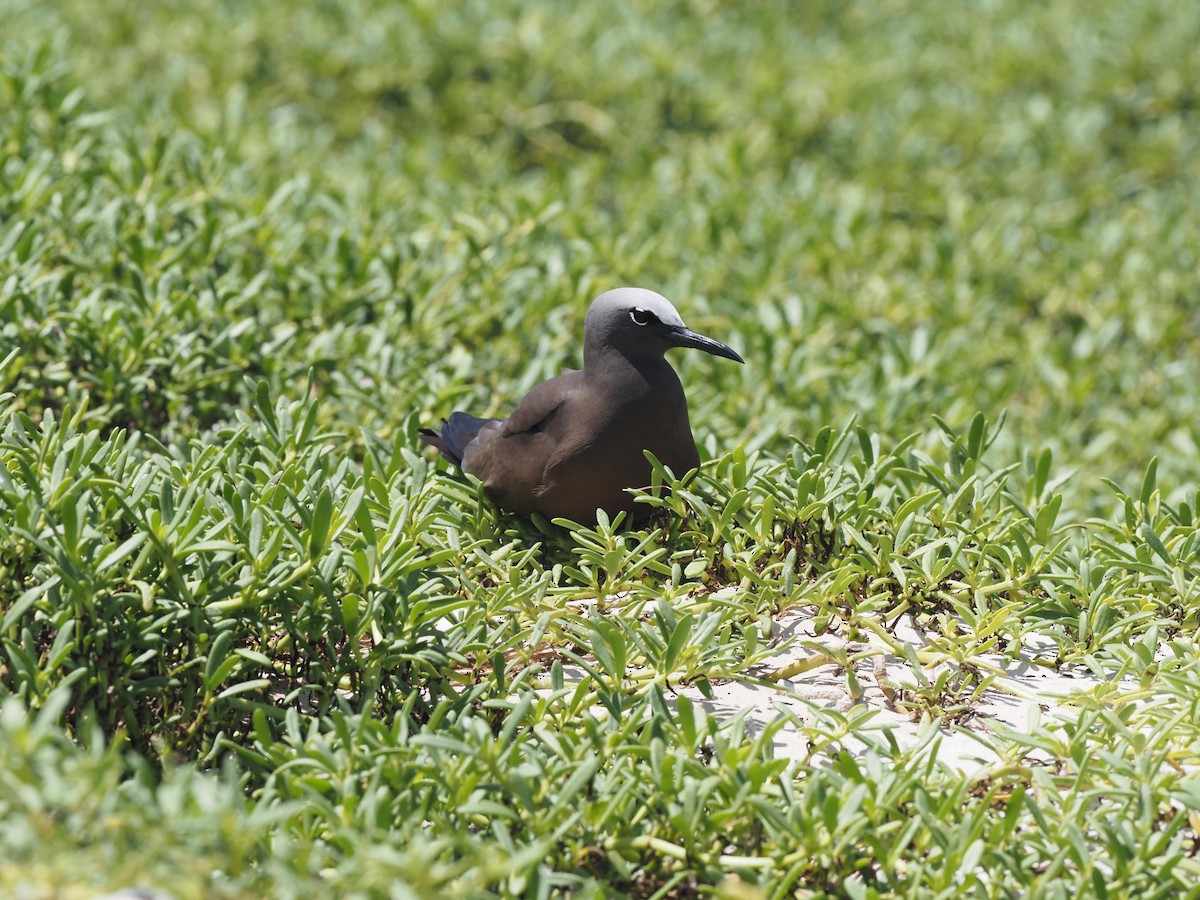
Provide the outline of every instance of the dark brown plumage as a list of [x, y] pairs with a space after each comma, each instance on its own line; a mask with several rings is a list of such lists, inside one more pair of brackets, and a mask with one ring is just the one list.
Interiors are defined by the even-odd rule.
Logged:
[[678, 377], [663, 355], [671, 347], [690, 347], [739, 362], [743, 359], [725, 344], [688, 330], [669, 300], [651, 291], [624, 287], [604, 294], [591, 303], [585, 323], [584, 369], [568, 371], [533, 388], [507, 419], [484, 419], [454, 411], [439, 433], [421, 428], [420, 438], [438, 449], [446, 459], [482, 480], [486, 494], [502, 509], [521, 514], [534, 512], [594, 524], [598, 507], [613, 517], [619, 510], [636, 511], [628, 488], [649, 486], [652, 470], [642, 451], [649, 450], [678, 476], [699, 465], [699, 457], [690, 427], [686, 399]]

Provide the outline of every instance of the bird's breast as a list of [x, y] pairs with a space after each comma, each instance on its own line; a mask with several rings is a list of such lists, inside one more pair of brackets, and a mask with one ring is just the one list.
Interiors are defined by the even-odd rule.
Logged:
[[547, 485], [603, 472], [605, 482], [624, 487], [641, 487], [649, 483], [650, 467], [643, 454], [647, 449], [679, 475], [698, 464], [698, 457], [689, 422], [686, 400], [680, 382], [672, 369], [664, 364], [665, 372], [658, 372], [653, 380], [645, 377], [625, 377], [616, 384], [608, 383], [586, 384], [572, 398], [571, 407], [553, 423], [562, 431], [555, 435], [558, 449], [549, 461], [546, 474]]

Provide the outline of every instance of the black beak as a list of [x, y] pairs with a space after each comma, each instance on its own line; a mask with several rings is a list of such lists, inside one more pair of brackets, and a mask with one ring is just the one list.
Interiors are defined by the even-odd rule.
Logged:
[[744, 363], [743, 358], [730, 347], [716, 340], [692, 331], [686, 327], [680, 326], [671, 329], [668, 339], [673, 345], [701, 350], [707, 353], [735, 361], [739, 363]]

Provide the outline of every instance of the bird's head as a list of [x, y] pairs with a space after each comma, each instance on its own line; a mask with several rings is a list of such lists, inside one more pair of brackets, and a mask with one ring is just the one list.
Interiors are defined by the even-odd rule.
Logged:
[[632, 360], [659, 358], [672, 347], [688, 347], [742, 363], [742, 357], [725, 344], [689, 329], [671, 303], [661, 295], [649, 290], [626, 287], [606, 292], [593, 301], [587, 314], [585, 325], [585, 367], [588, 356], [614, 350]]

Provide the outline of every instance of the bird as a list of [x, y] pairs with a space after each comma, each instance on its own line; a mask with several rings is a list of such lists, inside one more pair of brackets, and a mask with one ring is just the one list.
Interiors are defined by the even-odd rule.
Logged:
[[627, 489], [649, 487], [653, 470], [643, 451], [649, 451], [679, 477], [701, 465], [691, 428], [683, 386], [664, 354], [674, 347], [692, 348], [744, 364], [743, 358], [726, 344], [690, 330], [668, 298], [645, 288], [623, 287], [603, 293], [592, 301], [585, 318], [583, 369], [565, 371], [531, 389], [507, 418], [480, 418], [459, 410], [452, 413], [439, 432], [420, 428], [419, 439], [437, 448], [445, 459], [482, 482], [485, 495], [502, 510], [526, 516], [536, 512], [551, 520], [561, 518], [583, 525], [595, 525], [599, 509], [611, 519], [624, 510], [635, 520], [649, 508], [637, 503]]

